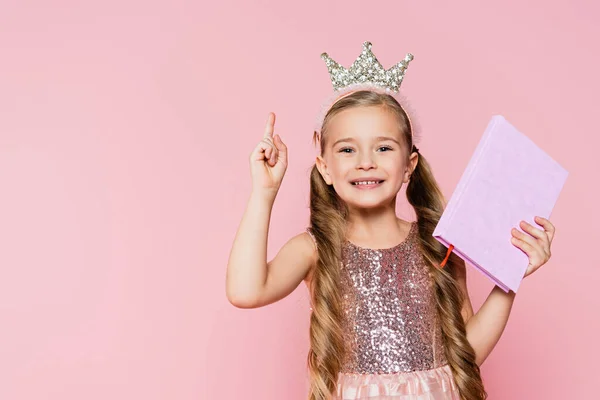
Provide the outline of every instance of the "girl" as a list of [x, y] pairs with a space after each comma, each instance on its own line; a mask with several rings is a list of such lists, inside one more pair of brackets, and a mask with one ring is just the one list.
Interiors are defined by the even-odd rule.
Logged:
[[[474, 315], [467, 291], [465, 262], [431, 236], [446, 203], [428, 163], [413, 143], [413, 126], [406, 112], [394, 96], [374, 87], [370, 89], [349, 90], [327, 107], [319, 133], [314, 132], [320, 151], [310, 175], [310, 228], [288, 240], [271, 261], [266, 261], [267, 234], [271, 210], [288, 164], [288, 150], [279, 135], [274, 135], [275, 114], [270, 113], [263, 138], [251, 154], [252, 192], [232, 247], [227, 269], [226, 290], [229, 301], [238, 308], [262, 307], [284, 298], [304, 280], [311, 295], [310, 346], [308, 361], [310, 380], [309, 399], [318, 399], [487, 399], [479, 368], [498, 341], [505, 327], [515, 296], [496, 286], [478, 312]], [[528, 235], [514, 228], [512, 242], [530, 257], [526, 277], [548, 261], [555, 228], [547, 219], [535, 217], [542, 230], [523, 222], [519, 225]], [[406, 199], [415, 209], [416, 221], [410, 222], [398, 218], [395, 212], [396, 196], [406, 183]]]

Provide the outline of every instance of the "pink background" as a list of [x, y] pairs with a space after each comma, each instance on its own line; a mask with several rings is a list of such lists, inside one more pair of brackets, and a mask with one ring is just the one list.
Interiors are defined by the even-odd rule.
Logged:
[[[501, 113], [571, 172], [551, 219], [557, 228], [551, 261], [521, 285], [505, 334], [481, 369], [491, 399], [562, 399], [589, 398], [597, 379], [599, 313], [598, 218], [598, 120], [600, 9], [593, 1], [516, 1], [390, 2], [370, 9], [366, 2], [222, 2], [108, 0], [100, 2], [3, 0], [0, 9], [0, 399], [305, 399], [306, 391], [306, 357], [308, 346], [308, 295], [304, 285], [282, 301], [261, 309], [240, 311], [227, 302], [224, 282], [227, 257], [250, 190], [248, 156], [262, 135], [269, 110], [277, 114], [276, 129], [290, 149], [290, 165], [274, 209], [269, 244], [270, 258], [289, 237], [303, 230], [308, 221], [308, 171], [315, 154], [310, 141], [313, 121], [321, 100], [333, 90], [320, 54], [325, 51], [348, 67], [367, 39], [386, 69], [410, 51], [415, 55], [402, 89], [411, 98], [425, 134], [420, 149], [430, 161], [445, 193], [450, 196], [492, 113]], [[488, 279], [469, 268], [469, 288], [476, 311], [491, 289]], [[407, 220], [414, 217], [401, 199], [398, 213]]]

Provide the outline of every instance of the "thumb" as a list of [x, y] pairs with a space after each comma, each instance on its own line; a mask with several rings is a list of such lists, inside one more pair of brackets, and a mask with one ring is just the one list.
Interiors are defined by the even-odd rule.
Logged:
[[287, 146], [285, 145], [278, 134], [276, 134], [274, 138], [274, 143], [279, 153], [277, 157], [281, 159], [281, 161], [287, 164], [288, 158]]

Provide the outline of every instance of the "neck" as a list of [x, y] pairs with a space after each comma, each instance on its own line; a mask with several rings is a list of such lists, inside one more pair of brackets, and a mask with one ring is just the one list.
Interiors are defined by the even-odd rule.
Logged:
[[397, 217], [395, 211], [395, 207], [387, 207], [374, 209], [349, 209], [347, 224], [346, 238], [350, 241], [356, 244], [366, 244], [366, 247], [372, 247], [381, 248], [390, 247], [401, 241], [405, 238], [410, 227], [410, 223]]

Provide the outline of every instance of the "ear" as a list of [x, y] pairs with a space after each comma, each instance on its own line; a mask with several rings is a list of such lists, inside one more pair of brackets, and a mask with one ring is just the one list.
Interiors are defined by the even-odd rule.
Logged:
[[327, 165], [325, 161], [321, 156], [322, 155], [318, 155], [316, 159], [316, 166], [327, 185], [332, 185], [332, 180], [330, 176], [327, 171]]
[[409, 159], [405, 172], [403, 182], [407, 184], [418, 163], [418, 157], [419, 157], [418, 153], [413, 152], [410, 156]]

